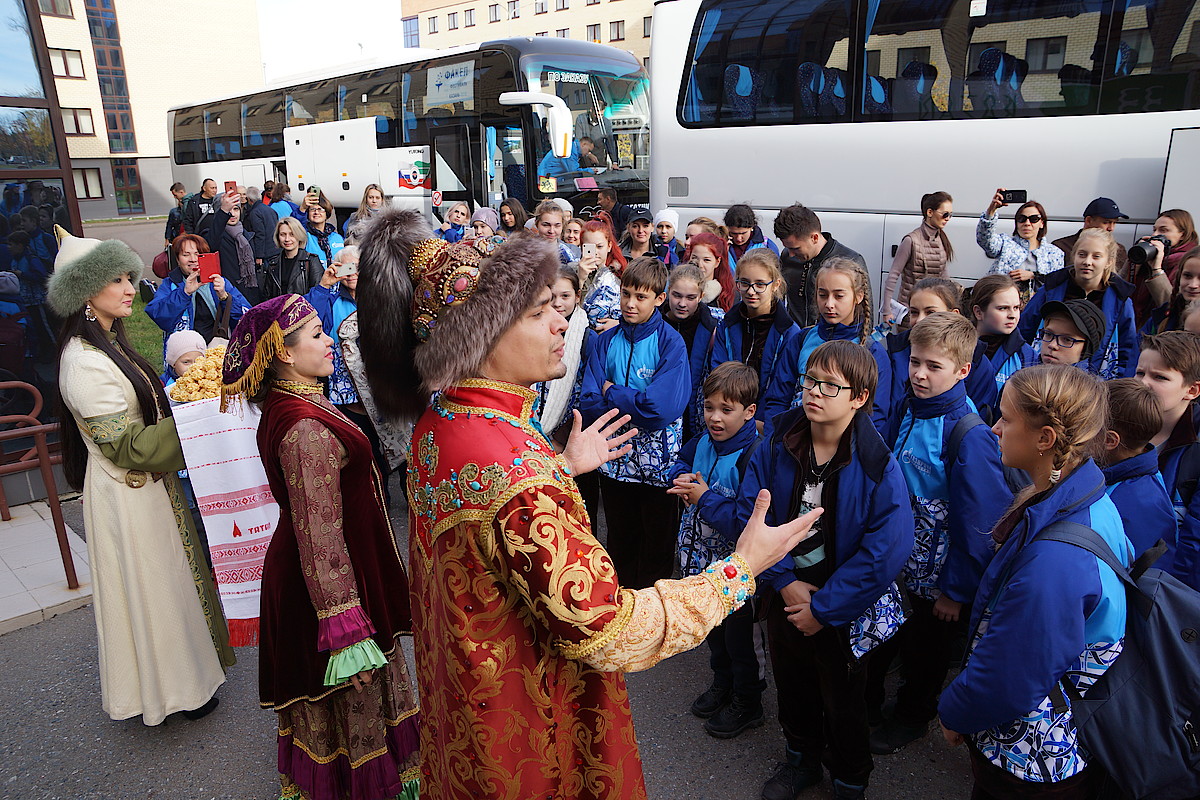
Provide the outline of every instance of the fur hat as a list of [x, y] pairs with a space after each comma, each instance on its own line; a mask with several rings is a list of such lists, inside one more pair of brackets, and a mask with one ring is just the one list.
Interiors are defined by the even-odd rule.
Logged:
[[140, 279], [145, 267], [140, 257], [126, 244], [119, 240], [103, 240], [75, 237], [56, 225], [55, 232], [59, 245], [54, 270], [47, 283], [47, 298], [53, 310], [62, 318], [79, 311], [109, 283], [121, 275], [128, 275], [135, 284]]
[[559, 267], [557, 249], [541, 236], [517, 235], [506, 243], [494, 236], [451, 245], [434, 238], [428, 223], [419, 212], [393, 208], [377, 214], [363, 240], [360, 251], [358, 301], [361, 319], [370, 321], [360, 328], [360, 345], [373, 396], [385, 416], [414, 417], [425, 407], [429, 394], [464, 379], [477, 376], [484, 360], [502, 335], [529, 306], [540, 289], [548, 286]]

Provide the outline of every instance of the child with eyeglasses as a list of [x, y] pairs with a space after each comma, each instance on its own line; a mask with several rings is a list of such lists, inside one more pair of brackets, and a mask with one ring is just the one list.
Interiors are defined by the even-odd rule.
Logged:
[[953, 248], [945, 229], [953, 215], [953, 199], [948, 192], [939, 191], [922, 195], [921, 210], [924, 218], [920, 226], [903, 237], [899, 245], [886, 281], [881, 309], [884, 322], [892, 322], [900, 318], [916, 283], [923, 278], [944, 276], [948, 262], [954, 258]]
[[1044, 285], [1030, 301], [1017, 328], [1037, 351], [1039, 343], [1035, 341], [1042, 307], [1053, 301], [1087, 300], [1100, 312], [1104, 321], [1099, 333], [1099, 339], [1089, 351], [1087, 370], [1105, 380], [1132, 376], [1136, 368], [1138, 337], [1132, 300], [1134, 286], [1113, 273], [1116, 254], [1116, 243], [1109, 232], [1099, 229], [1086, 229], [1079, 234], [1074, 250], [1072, 266], [1058, 271], [1047, 277]]
[[770, 392], [790, 394], [797, 375], [795, 364], [783, 356], [801, 332], [788, 313], [783, 299], [786, 295], [786, 285], [782, 276], [779, 257], [768, 248], [757, 248], [747, 251], [737, 265], [735, 284], [741, 299], [728, 312], [717, 328], [710, 363], [713, 368], [727, 361], [740, 361], [752, 367], [760, 377], [756, 423], [760, 433], [772, 415], [785, 409], [786, 405], [778, 403], [771, 409], [766, 409], [763, 402]]
[[977, 222], [976, 241], [987, 257], [995, 260], [988, 274], [1007, 274], [1017, 282], [1023, 301], [1027, 301], [1040, 285], [1043, 277], [1064, 267], [1064, 253], [1052, 243], [1047, 234], [1047, 217], [1044, 207], [1036, 201], [1028, 201], [1020, 206], [1015, 217], [1013, 235], [1006, 236], [997, 230], [999, 209], [1006, 206], [1002, 188], [997, 190], [988, 207]]
[[785, 759], [762, 789], [763, 800], [790, 800], [820, 781], [827, 766], [837, 798], [863, 798], [872, 768], [866, 700], [866, 668], [875, 646], [893, 636], [904, 617], [894, 581], [913, 548], [913, 518], [906, 485], [897, 462], [873, 426], [869, 411], [879, 378], [877, 362], [867, 350], [855, 341], [835, 340], [816, 346], [798, 380], [804, 402], [774, 419], [769, 436], [752, 457], [738, 494], [738, 525], [749, 519], [759, 489], [772, 491], [767, 520], [793, 520], [804, 510], [825, 509], [808, 539], [759, 577], [760, 584], [773, 586], [766, 615], [770, 657], [778, 695], [779, 718], [786, 744]]
[[1035, 338], [1034, 348], [1038, 355], [1038, 363], [1076, 366], [1087, 371], [1089, 360], [1098, 347], [1104, 330], [1104, 315], [1086, 300], [1075, 299], [1066, 301], [1049, 301], [1040, 310], [1041, 326]]

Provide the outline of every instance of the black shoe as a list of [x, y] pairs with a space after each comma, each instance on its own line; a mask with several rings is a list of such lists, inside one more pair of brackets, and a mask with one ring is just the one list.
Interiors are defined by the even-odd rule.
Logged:
[[868, 707], [867, 714], [867, 719], [868, 727], [874, 729], [884, 723], [884, 717], [882, 709], [877, 707]]
[[886, 755], [895, 753], [907, 745], [924, 737], [928, 731], [928, 722], [917, 725], [907, 724], [899, 721], [893, 717], [885, 722], [871, 734], [869, 742], [871, 754]]
[[715, 738], [728, 739], [735, 738], [749, 728], [761, 726], [765, 722], [761, 702], [758, 698], [752, 700], [733, 693], [728, 703], [721, 708], [705, 723], [704, 728], [707, 733]]
[[775, 773], [765, 784], [761, 793], [762, 800], [794, 800], [804, 790], [821, 782], [823, 774], [822, 768], [819, 763], [815, 761], [811, 766], [798, 765], [788, 762], [781, 762]]
[[836, 800], [860, 800], [866, 796], [866, 786], [848, 784], [836, 779], [833, 780], [833, 795]]
[[181, 712], [188, 720], [197, 720], [202, 718], [216, 709], [219, 703], [219, 699], [214, 696], [202, 706], [193, 710], [185, 710]]
[[709, 719], [729, 702], [732, 692], [729, 687], [719, 687], [714, 684], [695, 699], [690, 708], [691, 713], [700, 719]]

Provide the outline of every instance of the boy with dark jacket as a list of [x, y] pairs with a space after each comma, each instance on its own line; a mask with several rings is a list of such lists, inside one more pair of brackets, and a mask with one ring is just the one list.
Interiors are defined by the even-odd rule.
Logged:
[[755, 452], [739, 492], [738, 522], [747, 522], [759, 489], [770, 488], [772, 501], [767, 520], [783, 521], [816, 507], [825, 509], [811, 536], [758, 580], [776, 589], [767, 610], [768, 639], [788, 757], [762, 789], [763, 800], [788, 800], [823, 779], [822, 761], [830, 770], [836, 798], [862, 798], [873, 764], [869, 747], [863, 663], [874, 646], [892, 635], [904, 619], [894, 581], [913, 547], [913, 520], [906, 487], [897, 463], [873, 426], [868, 409], [879, 376], [875, 360], [866, 349], [851, 341], [834, 340], [816, 347], [800, 380], [804, 403], [770, 421], [770, 438]]
[[937, 700], [947, 674], [953, 643], [964, 634], [970, 605], [992, 554], [990, 532], [1013, 499], [1005, 481], [997, 437], [982, 420], [959, 422], [974, 412], [965, 388], [977, 340], [976, 330], [966, 318], [955, 312], [936, 312], [922, 319], [911, 331], [908, 371], [908, 407], [899, 423], [892, 450], [907, 484], [915, 522], [914, 546], [901, 574], [912, 602], [912, 614], [893, 641], [879, 650], [869, 667], [870, 679], [868, 702], [874, 712], [882, 705], [885, 675], [892, 657], [898, 651], [903, 661], [903, 677], [892, 717], [871, 735], [871, 751], [876, 754], [889, 754], [924, 736], [937, 713]]
[[630, 443], [633, 451], [600, 467], [601, 496], [609, 533], [608, 548], [622, 586], [634, 589], [646, 588], [672, 575], [675, 537], [679, 522], [679, 503], [674, 496], [666, 494], [668, 472], [681, 447], [682, 417], [690, 396], [692, 383], [684, 341], [657, 311], [666, 298], [667, 268], [651, 256], [634, 259], [621, 276], [621, 323], [589, 341], [579, 409], [588, 425], [613, 407], [632, 417], [631, 424], [640, 431]]

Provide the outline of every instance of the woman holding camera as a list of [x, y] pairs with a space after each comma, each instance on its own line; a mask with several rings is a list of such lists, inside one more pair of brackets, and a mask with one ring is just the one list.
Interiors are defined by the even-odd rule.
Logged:
[[1186, 253], [1198, 245], [1196, 229], [1191, 214], [1183, 209], [1169, 209], [1161, 212], [1154, 225], [1153, 234], [1143, 238], [1129, 250], [1130, 278], [1135, 287], [1133, 302], [1137, 325], [1139, 331], [1154, 312], [1169, 301], [1177, 273]]
[[988, 274], [1008, 274], [1016, 282], [1023, 301], [1027, 301], [1040, 286], [1045, 276], [1064, 267], [1064, 253], [1047, 238], [1047, 215], [1041, 203], [1027, 200], [1019, 207], [1015, 216], [1014, 234], [1006, 236], [997, 231], [998, 209], [1008, 205], [1005, 199], [1005, 189], [1001, 188], [996, 191], [987, 209], [977, 222], [976, 242], [988, 257], [995, 260]]

